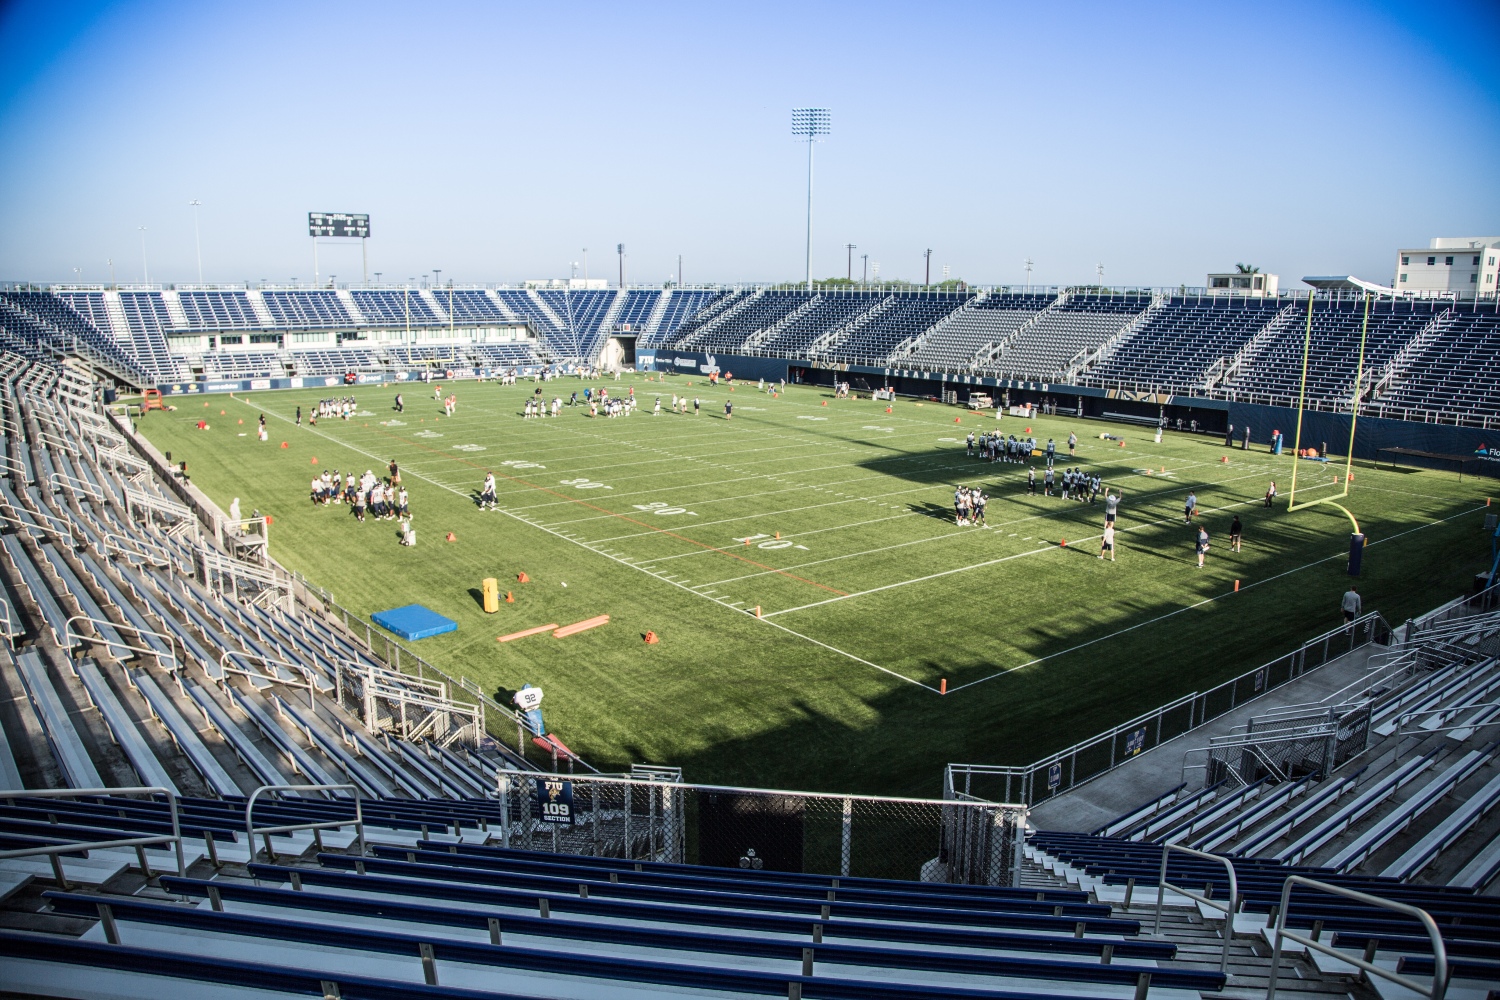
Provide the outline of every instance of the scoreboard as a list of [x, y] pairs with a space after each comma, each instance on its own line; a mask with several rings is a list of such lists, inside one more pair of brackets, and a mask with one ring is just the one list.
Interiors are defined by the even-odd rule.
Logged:
[[313, 237], [339, 237], [368, 238], [370, 234], [369, 214], [362, 214], [310, 212], [308, 216], [309, 235]]

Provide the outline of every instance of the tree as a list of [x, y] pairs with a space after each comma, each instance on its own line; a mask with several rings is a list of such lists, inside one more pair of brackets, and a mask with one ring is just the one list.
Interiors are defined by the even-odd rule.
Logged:
[[1236, 263], [1237, 272], [1241, 274], [1255, 274], [1261, 272], [1258, 266], [1241, 263]]

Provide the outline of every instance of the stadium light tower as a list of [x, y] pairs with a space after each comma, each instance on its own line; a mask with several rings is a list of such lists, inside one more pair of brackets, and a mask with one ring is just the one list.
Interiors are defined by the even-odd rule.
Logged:
[[1029, 294], [1032, 272], [1034, 263], [1033, 259], [1028, 256], [1023, 263], [1026, 274], [1026, 287]]
[[623, 289], [625, 287], [624, 278], [624, 267], [623, 263], [625, 255], [623, 242], [617, 245], [617, 253], [619, 260], [619, 288]]
[[199, 208], [202, 202], [197, 199], [192, 199], [189, 204], [193, 209], [195, 233], [195, 248], [197, 260], [198, 278], [199, 284], [203, 284], [203, 277], [201, 253], [201, 242], [199, 226]]
[[146, 246], [146, 237], [147, 227], [143, 225], [138, 227], [140, 234], [143, 263], [143, 275], [145, 284], [149, 284], [149, 270], [147, 261]]
[[852, 284], [852, 250], [857, 248], [856, 244], [849, 243], [845, 245], [846, 249], [846, 279]]
[[1104, 266], [1101, 261], [1100, 263], [1096, 264], [1096, 272], [1098, 279], [1098, 283], [1102, 288], [1103, 284]]
[[808, 145], [807, 233], [806, 252], [806, 288], [811, 293], [813, 285], [811, 266], [814, 144], [830, 132], [830, 110], [825, 108], [797, 108], [792, 111], [792, 131], [799, 141], [806, 141]]
[[862, 286], [868, 284], [869, 262], [869, 255], [865, 253], [862, 257], [863, 266], [862, 275]]
[[930, 258], [933, 251], [929, 248], [924, 251], [925, 268], [924, 287], [930, 284]]

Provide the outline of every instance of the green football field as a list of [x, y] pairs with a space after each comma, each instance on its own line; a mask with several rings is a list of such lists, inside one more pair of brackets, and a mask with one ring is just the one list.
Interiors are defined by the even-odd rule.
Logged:
[[[175, 399], [178, 411], [144, 416], [140, 429], [219, 504], [272, 515], [271, 553], [361, 615], [416, 602], [458, 621], [458, 631], [414, 644], [435, 665], [481, 682], [503, 702], [524, 682], [545, 688], [547, 725], [595, 766], [615, 769], [636, 761], [680, 765], [689, 781], [899, 794], [937, 794], [945, 762], [1024, 764], [1164, 702], [1247, 670], [1338, 624], [1351, 522], [1332, 506], [1286, 512], [1293, 458], [1223, 448], [1221, 440], [1169, 433], [1158, 446], [1144, 428], [1069, 418], [1003, 419], [1003, 432], [1057, 439], [1063, 468], [1069, 431], [1079, 434], [1078, 461], [1122, 493], [1117, 562], [1097, 559], [1105, 507], [1027, 494], [1024, 466], [966, 459], [962, 437], [997, 421], [936, 403], [835, 400], [822, 389], [794, 386], [778, 399], [749, 385], [710, 387], [703, 378], [626, 376], [620, 383], [564, 379], [543, 385], [547, 398], [604, 386], [616, 395], [633, 387], [643, 404], [633, 417], [591, 419], [582, 405], [557, 418], [522, 420], [521, 403], [536, 387], [457, 383], [458, 412], [449, 419], [420, 383], [405, 386], [406, 412], [393, 411], [394, 388], [351, 387], [360, 415], [307, 426], [314, 401], [345, 387]], [[1371, 540], [1359, 585], [1366, 606], [1396, 623], [1466, 591], [1490, 550], [1482, 527], [1488, 482], [1445, 472], [1379, 469], [1359, 462], [1347, 506]], [[409, 490], [418, 546], [401, 547], [395, 522], [355, 521], [347, 507], [311, 505], [308, 481], [322, 469], [383, 474], [394, 458]], [[981, 484], [990, 497], [987, 528], [956, 526], [951, 512], [954, 484]], [[558, 640], [546, 633], [500, 645], [497, 635], [603, 614], [608, 625]], [[1201, 570], [1181, 508], [1193, 488], [1213, 544]], [[1334, 492], [1332, 468], [1302, 461], [1298, 497]], [[487, 470], [499, 480], [499, 511], [479, 511], [473, 499]], [[478, 590], [488, 576], [516, 599], [485, 615]], [[701, 397], [699, 415], [668, 413], [672, 392]], [[1229, 552], [1228, 525], [1235, 512], [1244, 520], [1243, 552]], [[1284, 499], [1271, 511], [1260, 500], [1274, 478]], [[268, 420], [269, 444], [253, 434], [260, 413]]]

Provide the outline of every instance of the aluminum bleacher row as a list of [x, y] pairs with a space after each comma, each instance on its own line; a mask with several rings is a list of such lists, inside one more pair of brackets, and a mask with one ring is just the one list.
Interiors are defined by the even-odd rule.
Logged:
[[[713, 290], [404, 289], [122, 290], [60, 290], [0, 292], [0, 340], [21, 352], [48, 357], [71, 348], [139, 383], [313, 374], [329, 376], [427, 363], [540, 365], [556, 361], [596, 362], [609, 334], [628, 330], [639, 346], [923, 369], [1287, 405], [1300, 391], [1307, 299], [1077, 291], [1058, 293], [772, 288]], [[1314, 407], [1348, 406], [1362, 334], [1365, 342], [1365, 369], [1359, 392], [1365, 412], [1411, 419], [1500, 420], [1500, 377], [1488, 361], [1500, 344], [1500, 318], [1492, 304], [1426, 300], [1373, 300], [1367, 331], [1362, 299], [1319, 298], [1314, 303], [1307, 396]], [[480, 341], [398, 346], [356, 332], [522, 322], [528, 324], [537, 337], [530, 352]], [[310, 330], [346, 331], [347, 346], [302, 348], [296, 336]], [[214, 350], [171, 347], [171, 338], [196, 333], [225, 335]]]
[[[1500, 689], [1500, 615], [1475, 615], [1461, 631], [1395, 655], [1335, 709], [1334, 716], [1369, 726], [1369, 748], [1326, 776], [1319, 772], [1230, 776], [1200, 789], [1179, 785], [1088, 833], [1043, 831], [1030, 838], [1027, 849], [1032, 860], [1103, 902], [1142, 905], [1184, 909], [1222, 929], [1227, 915], [1188, 893], [1229, 905], [1228, 864], [1238, 881], [1231, 933], [1273, 948], [1278, 916], [1294, 931], [1320, 938], [1345, 956], [1432, 982], [1433, 947], [1419, 922], [1366, 899], [1335, 895], [1323, 889], [1293, 885], [1285, 911], [1281, 896], [1291, 875], [1422, 909], [1436, 921], [1451, 973], [1447, 996], [1483, 998], [1500, 983], [1500, 965], [1492, 960], [1500, 943], [1500, 860], [1500, 735], [1495, 695]], [[1342, 957], [1313, 953], [1309, 956], [1315, 968], [1332, 975], [1358, 974]], [[1297, 718], [1303, 707], [1290, 705], [1258, 720], [1248, 730]], [[1382, 997], [1410, 997], [1411, 992], [1374, 977], [1370, 983]], [[1173, 851], [1166, 854], [1167, 891], [1158, 890], [1166, 844], [1207, 854]]]

